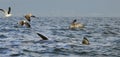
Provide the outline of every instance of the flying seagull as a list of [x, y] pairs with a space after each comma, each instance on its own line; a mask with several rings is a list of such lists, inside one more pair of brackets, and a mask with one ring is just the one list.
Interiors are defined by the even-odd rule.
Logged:
[[23, 20], [21, 20], [20, 22], [19, 20], [19, 25], [24, 26], [24, 25], [28, 28], [32, 27], [31, 26], [27, 21]]
[[31, 21], [31, 17], [36, 18], [36, 16], [35, 16], [30, 13], [28, 15], [27, 13], [24, 17], [30, 22]]
[[5, 17], [9, 17], [13, 14], [10, 14], [11, 10], [11, 6], [10, 8], [9, 6], [8, 11], [3, 9], [0, 9], [0, 11], [2, 11], [5, 15]]

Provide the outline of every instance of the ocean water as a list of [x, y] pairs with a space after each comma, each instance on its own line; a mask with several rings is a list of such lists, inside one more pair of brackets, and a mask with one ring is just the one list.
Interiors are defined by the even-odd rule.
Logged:
[[[21, 17], [11, 17], [7, 18], [0, 18], [0, 57], [120, 57], [120, 18], [118, 17], [40, 17], [36, 19], [37, 18], [32, 18], [30, 24], [31, 24], [31, 28], [27, 28], [24, 26], [22, 27], [17, 24], [17, 22], [21, 20], [25, 20], [25, 18]], [[68, 29], [68, 28], [70, 24], [74, 19], [77, 19], [77, 22], [81, 23], [85, 25], [85, 28], [83, 29], [72, 30]], [[87, 37], [89, 39], [90, 43], [90, 45], [83, 45], [82, 42], [83, 37]], [[35, 33], [40, 33], [49, 38], [49, 40], [43, 40]]]

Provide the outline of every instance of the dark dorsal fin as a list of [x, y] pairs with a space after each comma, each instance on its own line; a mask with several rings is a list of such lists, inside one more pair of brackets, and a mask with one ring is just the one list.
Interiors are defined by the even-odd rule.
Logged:
[[39, 36], [44, 40], [48, 40], [48, 38], [43, 35], [39, 33], [36, 34]]
[[11, 7], [9, 7], [8, 9], [8, 13], [9, 15], [11, 11]]

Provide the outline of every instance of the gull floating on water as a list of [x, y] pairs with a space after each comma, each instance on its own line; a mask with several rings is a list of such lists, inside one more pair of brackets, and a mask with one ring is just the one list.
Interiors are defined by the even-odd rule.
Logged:
[[24, 17], [30, 22], [31, 21], [31, 17], [36, 18], [36, 16], [35, 16], [30, 13], [28, 15], [27, 13]]
[[9, 17], [13, 15], [9, 13], [11, 12], [11, 8], [11, 6], [10, 8], [9, 6], [8, 11], [3, 9], [0, 9], [0, 11], [2, 11], [5, 15], [5, 17]]
[[70, 29], [74, 29], [79, 28], [79, 29], [84, 28], [84, 25], [80, 23], [75, 23], [78, 21], [76, 19], [74, 20], [73, 21], [69, 27]]
[[21, 20], [20, 22], [19, 20], [19, 25], [24, 26], [24, 25], [28, 28], [32, 27], [31, 26], [27, 21], [23, 20]]
[[88, 39], [85, 37], [84, 37], [82, 41], [82, 44], [89, 45], [90, 44]]

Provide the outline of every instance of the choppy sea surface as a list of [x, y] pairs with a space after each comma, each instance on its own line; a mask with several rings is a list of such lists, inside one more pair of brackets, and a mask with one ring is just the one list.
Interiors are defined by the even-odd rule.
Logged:
[[[11, 17], [7, 18], [0, 18], [0, 57], [120, 57], [120, 18], [118, 17], [40, 17], [36, 19], [37, 18], [32, 18], [30, 24], [31, 24], [31, 28], [27, 28], [24, 26], [22, 27], [17, 24], [17, 22], [21, 20], [25, 20], [25, 18], [21, 17]], [[84, 29], [76, 30], [72, 30], [68, 29], [70, 24], [74, 19], [78, 20], [76, 21], [85, 25], [85, 27]], [[83, 45], [82, 42], [83, 37], [87, 37], [90, 42], [90, 45]], [[49, 38], [49, 40], [43, 40], [35, 33], [40, 33]]]

